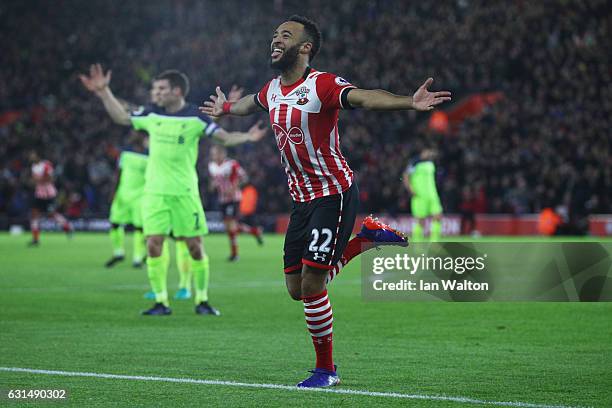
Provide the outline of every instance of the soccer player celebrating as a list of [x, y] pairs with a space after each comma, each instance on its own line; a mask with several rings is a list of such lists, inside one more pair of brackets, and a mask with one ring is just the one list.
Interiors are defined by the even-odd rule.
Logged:
[[332, 356], [332, 310], [327, 292], [326, 285], [351, 258], [377, 243], [394, 243], [407, 246], [405, 238], [399, 233], [370, 217], [366, 218], [361, 232], [349, 242], [359, 203], [358, 192], [352, 172], [339, 148], [338, 115], [340, 109], [362, 108], [372, 110], [431, 110], [437, 105], [450, 99], [450, 92], [430, 92], [428, 88], [434, 80], [430, 78], [411, 96], [400, 96], [381, 90], [359, 89], [340, 77], [313, 69], [310, 64], [320, 49], [321, 35], [316, 23], [304, 17], [292, 16], [275, 30], [271, 43], [271, 66], [280, 71], [280, 75], [267, 83], [257, 94], [245, 96], [236, 103], [228, 102], [218, 86], [211, 102], [205, 102], [202, 111], [213, 116], [250, 114], [262, 109], [268, 112], [284, 168], [288, 178], [289, 191], [294, 202], [284, 246], [284, 269], [287, 288], [292, 298], [303, 302], [308, 330], [311, 334], [316, 355], [316, 366], [309, 378], [299, 383], [298, 387], [326, 387], [338, 384], [339, 380]]
[[211, 177], [213, 186], [217, 191], [223, 214], [225, 228], [229, 237], [231, 250], [229, 261], [234, 261], [238, 260], [238, 251], [237, 236], [239, 232], [248, 232], [252, 234], [260, 244], [263, 242], [261, 236], [261, 228], [238, 222], [240, 201], [242, 197], [241, 189], [241, 185], [247, 181], [247, 176], [245, 171], [236, 160], [228, 159], [225, 147], [217, 145], [211, 147], [211, 160], [208, 166], [209, 173]]
[[34, 202], [31, 211], [31, 219], [30, 223], [32, 239], [28, 246], [38, 246], [40, 234], [40, 219], [41, 215], [50, 215], [62, 228], [69, 237], [72, 232], [72, 227], [65, 217], [56, 209], [55, 200], [58, 193], [53, 181], [54, 171], [53, 164], [47, 160], [41, 160], [36, 151], [30, 153], [29, 159], [32, 164], [31, 169], [32, 179], [35, 186], [34, 195]]
[[100, 64], [91, 65], [89, 76], [80, 75], [83, 85], [101, 99], [108, 114], [115, 123], [145, 131], [149, 133], [149, 158], [146, 172], [143, 202], [143, 226], [147, 248], [147, 267], [149, 279], [156, 298], [154, 306], [142, 314], [149, 315], [170, 315], [167, 288], [167, 261], [161, 256], [164, 241], [171, 231], [179, 240], [185, 240], [192, 258], [192, 268], [195, 284], [196, 314], [220, 314], [208, 302], [209, 263], [203, 247], [202, 236], [208, 233], [204, 212], [199, 194], [198, 177], [195, 167], [198, 154], [199, 139], [203, 136], [214, 137], [227, 144], [234, 144], [262, 139], [265, 129], [256, 124], [246, 132], [228, 132], [217, 125], [208, 116], [201, 114], [195, 106], [184, 101], [190, 88], [187, 76], [176, 70], [165, 71], [156, 77], [155, 82], [159, 86], [158, 105], [140, 109], [129, 114], [110, 90], [111, 71], [104, 73]]
[[431, 217], [430, 234], [431, 241], [438, 241], [441, 236], [441, 222], [442, 208], [435, 181], [435, 163], [434, 165], [435, 152], [430, 149], [424, 149], [417, 158], [410, 163], [404, 173], [403, 178], [404, 185], [411, 194], [411, 208], [412, 214], [416, 221], [413, 225], [412, 236], [413, 240], [418, 241], [424, 239], [424, 228], [426, 219]]
[[134, 229], [133, 238], [133, 267], [141, 267], [145, 254], [145, 246], [142, 225], [142, 199], [144, 191], [145, 175], [147, 164], [147, 157], [144, 137], [132, 136], [131, 149], [122, 151], [119, 158], [118, 168], [117, 187], [111, 204], [109, 220], [111, 224], [109, 233], [113, 249], [113, 256], [104, 264], [108, 268], [112, 267], [117, 263], [125, 259], [124, 246], [125, 225], [132, 225]]

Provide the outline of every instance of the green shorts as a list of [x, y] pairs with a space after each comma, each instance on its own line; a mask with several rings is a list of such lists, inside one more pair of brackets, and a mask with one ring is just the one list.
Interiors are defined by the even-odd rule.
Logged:
[[128, 197], [124, 195], [116, 194], [112, 202], [109, 219], [112, 224], [118, 224], [123, 225], [130, 224], [136, 226], [134, 227], [142, 228], [143, 224], [142, 211], [142, 195]]
[[143, 224], [145, 236], [156, 235], [168, 235], [171, 231], [175, 237], [194, 237], [208, 234], [208, 230], [204, 212], [199, 195], [171, 195], [148, 193], [144, 194], [142, 209], [143, 211]]
[[438, 215], [442, 213], [442, 208], [440, 200], [438, 194], [433, 196], [413, 196], [411, 200], [411, 209], [413, 217], [418, 218], [426, 218], [432, 216]]

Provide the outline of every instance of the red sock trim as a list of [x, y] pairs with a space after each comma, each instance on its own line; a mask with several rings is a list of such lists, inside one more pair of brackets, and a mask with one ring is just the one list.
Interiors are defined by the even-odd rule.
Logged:
[[303, 301], [308, 303], [321, 299], [327, 295], [327, 289], [324, 290], [324, 291], [316, 295], [308, 296], [309, 297], [303, 296], [302, 299]]

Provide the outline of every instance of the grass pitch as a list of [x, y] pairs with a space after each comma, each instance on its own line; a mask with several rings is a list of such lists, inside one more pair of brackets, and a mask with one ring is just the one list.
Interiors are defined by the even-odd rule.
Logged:
[[[0, 371], [0, 405], [29, 405], [37, 402], [11, 402], [5, 398], [9, 389], [67, 389], [69, 399], [53, 404], [83, 407], [108, 406], [348, 406], [470, 407], [491, 403], [525, 403], [547, 405], [612, 407], [612, 303], [366, 303], [361, 300], [359, 261], [355, 260], [329, 287], [334, 313], [334, 354], [343, 383], [336, 389], [406, 394], [414, 398], [352, 394], [322, 393], [216, 384], [179, 383], [115, 378], [81, 377]], [[227, 262], [228, 244], [224, 235], [206, 237], [206, 248], [211, 260], [211, 303], [222, 311], [222, 317], [195, 316], [192, 301], [172, 301], [173, 316], [144, 318], [139, 312], [152, 304], [141, 297], [148, 288], [145, 269], [133, 269], [127, 261], [110, 270], [101, 266], [111, 253], [106, 234], [78, 234], [69, 242], [63, 235], [43, 234], [40, 248], [26, 248], [27, 236], [0, 235], [0, 366], [47, 370], [226, 381], [239, 383], [293, 385], [306, 377], [315, 360], [301, 305], [287, 297], [282, 270], [282, 236], [266, 236], [265, 247], [258, 247], [250, 237], [240, 237], [241, 261], [231, 264]], [[172, 296], [179, 277], [173, 264], [168, 277]], [[452, 399], [429, 399], [433, 396], [444, 396]]]

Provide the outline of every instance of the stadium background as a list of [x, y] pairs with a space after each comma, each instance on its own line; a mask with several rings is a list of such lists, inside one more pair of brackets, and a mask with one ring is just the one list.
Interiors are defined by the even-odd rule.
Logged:
[[[61, 205], [81, 228], [105, 229], [117, 155], [129, 132], [111, 123], [98, 100], [83, 90], [76, 75], [97, 60], [113, 70], [112, 88], [118, 96], [139, 103], [147, 102], [150, 79], [162, 69], [179, 68], [191, 76], [191, 102], [205, 100], [218, 83], [226, 90], [235, 83], [254, 93], [274, 74], [267, 66], [272, 31], [288, 14], [302, 13], [320, 22], [325, 44], [313, 67], [340, 74], [359, 86], [385, 88], [408, 95], [429, 75], [435, 78], [434, 89], [451, 89], [455, 98], [435, 114], [342, 112], [340, 126], [343, 151], [356, 172], [362, 193], [362, 211], [409, 216], [409, 199], [399, 180], [408, 160], [427, 144], [438, 147], [438, 185], [447, 214], [474, 212], [483, 223], [504, 224], [504, 234], [534, 232], [535, 214], [548, 205], [568, 211], [576, 234], [600, 219], [598, 234], [612, 235], [612, 187], [610, 46], [612, 6], [609, 1], [354, 1], [267, 1], [7, 0], [0, 3], [0, 230], [14, 223], [26, 225], [32, 193], [27, 152], [34, 148], [55, 164]], [[228, 238], [216, 233], [204, 239], [211, 266], [211, 302], [223, 312], [219, 319], [195, 315], [192, 301], [172, 301], [173, 316], [150, 320], [139, 315], [151, 303], [141, 296], [149, 289], [145, 271], [124, 262], [109, 270], [103, 266], [111, 250], [107, 234], [43, 234], [39, 248], [27, 248], [28, 233], [16, 237], [0, 231], [0, 395], [11, 389], [66, 389], [70, 397], [61, 406], [90, 407], [127, 406], [292, 406], [545, 407], [612, 407], [612, 302], [364, 302], [360, 260], [353, 261], [331, 285], [334, 312], [335, 354], [343, 384], [329, 393], [293, 391], [313, 362], [301, 307], [288, 298], [282, 276], [282, 235], [266, 234], [263, 248], [250, 237], [240, 237], [241, 261], [227, 263]], [[260, 191], [260, 214], [282, 221], [290, 205], [285, 178], [271, 133], [266, 140], [232, 150]], [[501, 237], [453, 238], [460, 242], [545, 244], [572, 241], [610, 247], [611, 237]], [[207, 191], [206, 166], [210, 141], [204, 141], [199, 165], [206, 209], [216, 208], [215, 197]], [[225, 127], [246, 129], [257, 117], [227, 121]], [[172, 261], [168, 279], [171, 292], [177, 290], [178, 273]], [[569, 263], [591, 266], [594, 256], [576, 255]], [[575, 293], [580, 287], [563, 281], [560, 289]], [[526, 256], [515, 260], [529, 272]], [[126, 254], [132, 253], [132, 239], [127, 240]]]
[[[343, 150], [355, 172], [360, 186], [363, 211], [393, 215], [409, 213], [409, 198], [399, 179], [410, 158], [426, 145], [438, 148], [438, 187], [446, 213], [506, 214], [517, 215], [536, 213], [548, 206], [567, 214], [575, 234], [587, 231], [587, 215], [612, 213], [612, 148], [609, 119], [612, 113], [612, 95], [609, 47], [611, 4], [604, 0], [583, 1], [497, 2], [464, 0], [431, 2], [356, 1], [326, 2], [272, 1], [268, 2], [208, 1], [129, 2], [95, 1], [34, 1], [4, 3], [0, 6], [2, 54], [0, 85], [0, 224], [26, 223], [31, 194], [27, 153], [34, 148], [55, 164], [61, 205], [71, 218], [104, 218], [108, 212], [117, 155], [127, 139], [127, 130], [111, 123], [98, 100], [83, 90], [76, 75], [98, 60], [113, 71], [112, 86], [118, 96], [137, 103], [147, 103], [150, 80], [163, 69], [177, 68], [187, 73], [193, 87], [188, 99], [196, 104], [206, 99], [218, 83], [226, 90], [235, 83], [254, 93], [274, 74], [268, 66], [271, 30], [290, 13], [301, 13], [318, 20], [324, 35], [323, 49], [313, 64], [318, 69], [338, 73], [360, 87], [387, 89], [409, 95], [428, 75], [435, 78], [434, 87], [452, 90], [454, 100], [437, 114], [346, 112], [341, 115], [340, 127]], [[263, 142], [236, 148], [230, 153], [242, 163], [260, 194], [260, 214], [284, 214], [290, 207], [285, 178], [271, 134]], [[215, 196], [208, 191], [206, 172], [207, 146], [205, 141], [199, 163], [205, 209], [215, 209]], [[224, 121], [225, 127], [246, 129], [256, 118]], [[602, 234], [612, 234], [612, 221], [606, 217], [607, 227], [599, 227]]]

